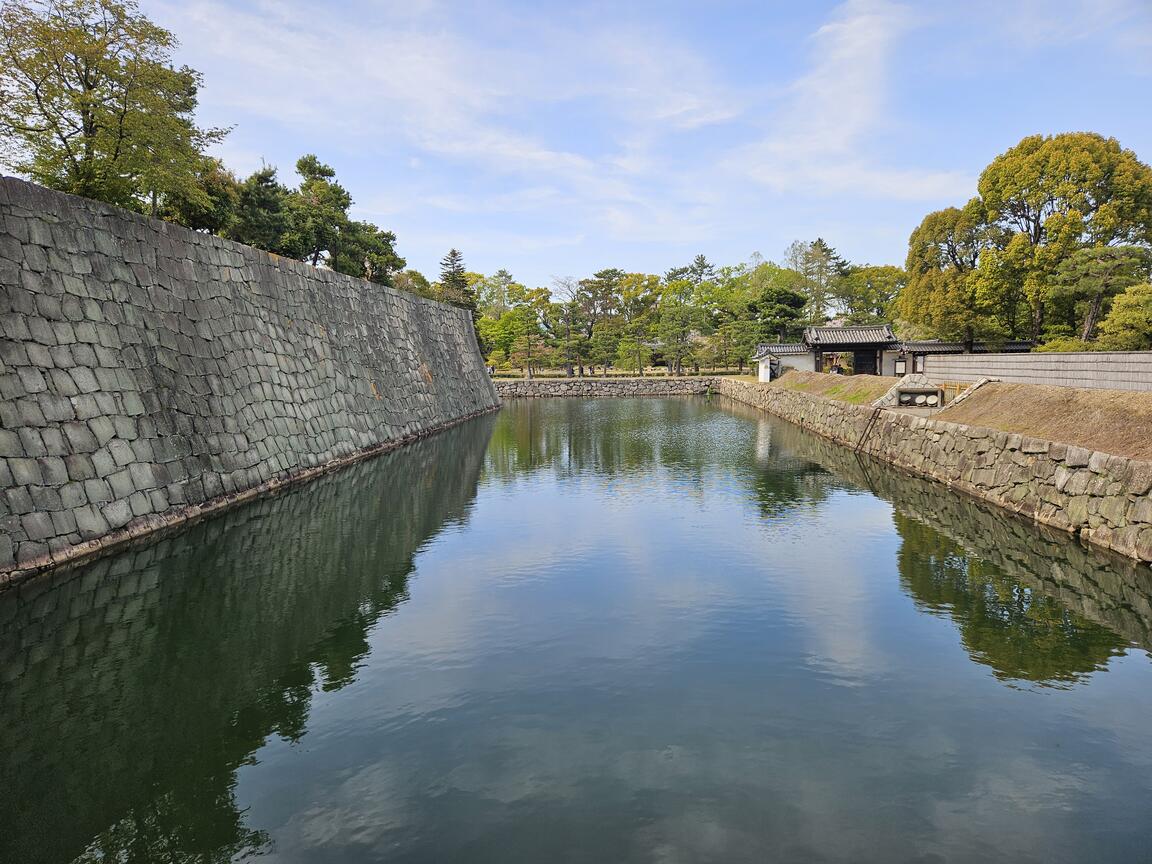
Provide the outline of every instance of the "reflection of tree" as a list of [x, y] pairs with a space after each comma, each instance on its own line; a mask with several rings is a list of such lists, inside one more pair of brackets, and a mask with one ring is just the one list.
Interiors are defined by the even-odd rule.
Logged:
[[55, 861], [195, 862], [225, 861], [265, 848], [268, 838], [247, 828], [234, 800], [235, 774], [271, 734], [296, 742], [306, 735], [313, 692], [348, 685], [368, 652], [368, 629], [406, 597], [414, 553], [449, 521], [465, 518], [494, 418], [484, 417], [269, 499], [253, 503], [148, 545], [69, 571], [61, 571], [0, 596], [0, 669], [23, 669], [23, 673], [0, 688], [0, 711], [6, 733], [0, 737], [0, 770], [6, 803], [0, 861]]
[[515, 400], [506, 405], [500, 415], [485, 462], [485, 475], [505, 480], [545, 470], [560, 476], [587, 474], [604, 477], [633, 474], [655, 468], [668, 471], [675, 480], [698, 485], [716, 469], [734, 472], [754, 497], [763, 515], [778, 514], [823, 500], [840, 483], [818, 463], [791, 457], [784, 449], [769, 442], [765, 448], [754, 448], [749, 425], [732, 418], [763, 420], [764, 415], [737, 403], [724, 402], [725, 412], [716, 411], [717, 401], [686, 397], [662, 399], [610, 399], [588, 400], [559, 399]]
[[[249, 830], [244, 824], [230, 788], [225, 794], [214, 800], [200, 794], [195, 802], [177, 801], [177, 792], [162, 795], [131, 811], [121, 819], [98, 834], [76, 860], [74, 864], [104, 864], [111, 861], [120, 864], [185, 864], [221, 864], [270, 850], [271, 843], [265, 832]], [[188, 813], [199, 814], [200, 824], [190, 825], [184, 820]]]
[[818, 462], [841, 477], [892, 503], [906, 526], [911, 518], [940, 536], [940, 545], [922, 544], [921, 555], [951, 549], [956, 558], [1009, 581], [1070, 611], [1074, 621], [1087, 620], [1119, 635], [1120, 640], [1152, 649], [1152, 570], [1145, 565], [1077, 542], [1065, 533], [1012, 516], [991, 505], [943, 488], [939, 483], [921, 479], [780, 421], [774, 425], [773, 439], [786, 452]]
[[920, 606], [936, 614], [947, 613], [960, 629], [963, 644], [973, 658], [992, 667], [997, 678], [1025, 680], [1046, 684], [1077, 681], [1088, 673], [1103, 668], [1111, 657], [1123, 653], [1125, 642], [1114, 633], [1069, 611], [1052, 597], [1035, 592], [977, 558], [971, 557], [954, 541], [898, 511], [893, 515], [903, 543], [897, 557], [902, 585]]

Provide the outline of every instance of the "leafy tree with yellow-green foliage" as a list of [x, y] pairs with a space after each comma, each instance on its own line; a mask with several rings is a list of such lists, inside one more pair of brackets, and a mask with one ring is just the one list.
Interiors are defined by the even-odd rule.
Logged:
[[928, 214], [911, 235], [905, 268], [907, 281], [893, 305], [899, 318], [922, 326], [939, 337], [965, 342], [969, 347], [974, 340], [1008, 334], [1015, 328], [1014, 303], [993, 300], [993, 293], [983, 289], [976, 273], [983, 255], [995, 247], [1003, 233], [984, 219], [984, 209], [979, 199], [973, 199], [963, 208], [952, 207]]
[[985, 291], [1007, 286], [1022, 289], [1030, 308], [1032, 339], [1039, 341], [1045, 333], [1046, 313], [1054, 275], [1061, 264], [1080, 248], [1122, 245], [1146, 245], [1152, 242], [1152, 170], [1115, 139], [1086, 131], [1049, 136], [1031, 135], [995, 159], [983, 172], [977, 185], [987, 221], [1007, 232], [1004, 239], [982, 254], [979, 264]]
[[1129, 287], [1114, 299], [1110, 312], [1100, 326], [1099, 347], [1108, 350], [1152, 350], [1152, 284], [1142, 284]]
[[227, 130], [198, 128], [193, 118], [202, 77], [195, 70], [170, 64], [177, 38], [142, 15], [133, 0], [7, 0], [0, 8], [0, 159], [14, 170], [48, 187], [161, 216], [168, 198], [180, 198], [186, 205], [210, 210], [212, 202], [197, 180], [204, 167], [204, 148], [222, 138]]

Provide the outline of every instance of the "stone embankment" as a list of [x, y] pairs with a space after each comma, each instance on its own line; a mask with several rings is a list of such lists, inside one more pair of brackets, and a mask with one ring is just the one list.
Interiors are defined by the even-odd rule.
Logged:
[[496, 379], [495, 384], [498, 394], [503, 398], [532, 398], [555, 397], [586, 398], [607, 397], [652, 397], [708, 394], [715, 391], [717, 378], [709, 377], [676, 377], [652, 376], [632, 378], [595, 378], [523, 379]]
[[80, 198], [59, 194], [16, 180], [0, 177], [0, 518], [0, 584], [302, 479], [498, 407], [499, 401], [477, 348], [470, 317], [462, 310]]
[[835, 441], [1044, 524], [1076, 534], [1088, 542], [1143, 561], [1152, 560], [1152, 463], [1031, 437], [877, 409], [767, 385], [721, 378], [713, 381], [717, 393], [764, 410]]

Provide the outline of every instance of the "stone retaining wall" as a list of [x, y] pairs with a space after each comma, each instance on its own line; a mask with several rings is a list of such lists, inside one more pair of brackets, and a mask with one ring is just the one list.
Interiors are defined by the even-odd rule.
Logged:
[[497, 407], [500, 402], [482, 363], [468, 313], [448, 306], [115, 208], [0, 177], [0, 512], [0, 583], [308, 476]]
[[715, 379], [718, 393], [767, 411], [831, 439], [1024, 516], [1042, 524], [1079, 534], [1084, 540], [1146, 562], [1152, 559], [1152, 464], [1045, 440], [866, 407], [818, 396], [750, 382]]
[[717, 379], [712, 377], [675, 377], [654, 376], [639, 378], [594, 378], [528, 379], [496, 379], [495, 387], [501, 398], [571, 397], [578, 398], [613, 397], [652, 397], [686, 395], [699, 395], [715, 391]]

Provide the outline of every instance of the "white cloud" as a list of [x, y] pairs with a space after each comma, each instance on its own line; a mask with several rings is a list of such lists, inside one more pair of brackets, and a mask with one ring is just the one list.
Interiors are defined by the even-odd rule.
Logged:
[[796, 81], [773, 121], [770, 133], [758, 143], [738, 150], [728, 165], [778, 192], [815, 191], [828, 195], [844, 193], [896, 199], [937, 199], [943, 197], [964, 197], [974, 187], [974, 179], [959, 172], [887, 168], [870, 160], [870, 140], [889, 124], [887, 98], [890, 65], [897, 40], [917, 24], [909, 8], [883, 0], [847, 0], [812, 37], [813, 62], [809, 71]]

